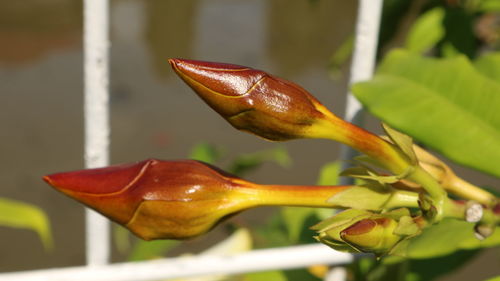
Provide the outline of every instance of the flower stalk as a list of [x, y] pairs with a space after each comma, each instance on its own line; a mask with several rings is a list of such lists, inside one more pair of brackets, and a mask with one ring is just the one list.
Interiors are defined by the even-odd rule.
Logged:
[[340, 207], [327, 202], [327, 199], [355, 186], [304, 186], [282, 185], [259, 185], [233, 176], [207, 164], [195, 160], [169, 161], [150, 159], [144, 161], [101, 168], [59, 173], [45, 176], [44, 180], [59, 191], [97, 211], [114, 221], [126, 227], [138, 236], [146, 240], [157, 239], [184, 239], [194, 237], [207, 232], [226, 217], [247, 209], [262, 206], [293, 206], [316, 207]]
[[433, 202], [433, 220], [439, 221], [442, 216], [443, 203], [446, 193], [436, 180], [409, 158], [407, 154], [395, 145], [363, 129], [341, 119], [331, 112], [303, 88], [292, 82], [274, 76], [262, 71], [243, 66], [226, 64], [179, 59], [170, 59], [173, 70], [211, 107], [237, 129], [252, 133], [265, 139], [276, 141], [280, 141], [298, 138], [324, 138], [343, 143], [369, 156], [396, 175], [408, 173], [408, 179], [420, 184], [429, 194]]

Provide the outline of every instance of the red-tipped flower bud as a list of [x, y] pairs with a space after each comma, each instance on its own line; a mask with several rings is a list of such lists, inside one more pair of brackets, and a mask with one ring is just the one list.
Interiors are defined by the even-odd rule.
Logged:
[[129, 164], [49, 175], [44, 178], [48, 183], [69, 196], [100, 212], [111, 219], [125, 226], [137, 235], [147, 240], [159, 238], [183, 239], [198, 235], [207, 231], [223, 217], [243, 207], [239, 201], [234, 199], [230, 191], [238, 186], [233, 179], [226, 176], [207, 165], [196, 161], [163, 161], [151, 159], [133, 164]]
[[249, 208], [264, 205], [280, 205], [328, 207], [327, 199], [339, 192], [345, 190], [348, 186], [331, 187], [325, 186], [294, 186], [258, 185], [235, 177], [207, 164], [193, 160], [175, 161], [164, 161], [152, 159], [136, 163], [112, 166], [108, 167], [53, 174], [44, 177], [45, 181], [60, 191], [92, 208], [118, 223], [124, 226], [143, 239], [185, 239], [205, 233], [227, 216]]
[[334, 115], [310, 94], [301, 87], [294, 83], [271, 75], [265, 72], [243, 66], [228, 64], [177, 59], [168, 60], [176, 73], [209, 105], [232, 125], [238, 129], [252, 133], [269, 140], [275, 141], [309, 137], [327, 137], [326, 131], [331, 128], [328, 120], [335, 119]]

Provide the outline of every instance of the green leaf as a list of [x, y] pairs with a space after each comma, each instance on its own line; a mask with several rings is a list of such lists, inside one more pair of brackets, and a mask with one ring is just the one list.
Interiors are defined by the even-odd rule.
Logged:
[[354, 85], [353, 91], [358, 99], [374, 114], [393, 127], [409, 135], [457, 162], [500, 177], [500, 115], [497, 110], [500, 106], [500, 85], [480, 74], [464, 56], [447, 59], [437, 59], [425, 58], [399, 50], [390, 53], [382, 64], [373, 80]]
[[[464, 9], [451, 8], [447, 8], [445, 17], [443, 21], [443, 25], [446, 29], [443, 47], [446, 49], [442, 51], [444, 55], [451, 55], [456, 54], [465, 55], [470, 58], [475, 56], [478, 45], [474, 29], [476, 19], [476, 15]], [[444, 53], [448, 51], [448, 54]]]
[[376, 210], [378, 211], [384, 209], [391, 198], [392, 193], [379, 187], [375, 185], [358, 186], [350, 188], [340, 192], [327, 200], [328, 204], [329, 203], [347, 208], [352, 208], [366, 210]]
[[483, 0], [479, 2], [479, 6], [478, 9], [479, 11], [488, 12], [496, 12], [500, 11], [500, 2], [497, 0]]
[[[466, 263], [476, 256], [479, 251], [476, 250], [472, 251], [460, 251], [453, 254], [441, 257], [415, 260], [416, 259], [408, 259], [392, 256], [388, 256], [377, 262], [372, 260], [371, 266], [360, 272], [355, 272], [355, 280], [362, 281], [384, 281], [388, 280], [409, 281], [428, 281], [435, 280], [436, 278], [460, 268]], [[370, 258], [362, 258], [366, 259]]]
[[453, 219], [445, 219], [439, 223], [431, 226], [427, 228], [419, 235], [401, 243], [394, 250], [392, 254], [403, 256], [416, 259], [422, 259], [443, 256], [459, 250], [469, 250], [500, 245], [500, 227], [497, 227], [493, 235], [481, 241], [476, 238], [474, 234], [474, 224], [459, 220]]
[[329, 63], [329, 71], [334, 78], [340, 76], [340, 70], [342, 65], [351, 57], [354, 45], [354, 35], [350, 34], [340, 45], [334, 52], [330, 58]]
[[500, 52], [493, 52], [495, 53], [490, 53], [482, 56], [476, 60], [475, 60], [474, 64], [477, 69], [480, 72], [484, 75], [494, 80], [498, 83], [500, 83]]
[[410, 51], [416, 53], [423, 53], [428, 51], [432, 48], [443, 38], [445, 31], [442, 23], [444, 18], [445, 12], [443, 8], [438, 7], [428, 11], [419, 17], [409, 31], [406, 40], [405, 47]]
[[271, 280], [276, 281], [287, 281], [286, 275], [281, 271], [268, 271], [266, 272], [259, 272], [246, 274], [244, 277], [244, 281], [267, 281]]
[[45, 213], [39, 208], [33, 205], [18, 201], [4, 198], [0, 198], [0, 225], [15, 228], [28, 229], [36, 232], [41, 240], [46, 249], [50, 249], [53, 247], [53, 243], [49, 221]]
[[362, 219], [367, 218], [373, 215], [373, 213], [364, 210], [352, 209], [348, 209], [341, 212], [327, 219], [322, 221], [315, 225], [311, 227], [311, 229], [320, 232], [326, 231], [329, 229], [342, 225], [350, 223], [353, 221], [358, 221]]
[[290, 242], [295, 243], [299, 241], [301, 234], [306, 227], [305, 223], [309, 217], [314, 216], [316, 213], [314, 208], [289, 207], [283, 207], [281, 210], [281, 214], [283, 218], [283, 221], [286, 227], [288, 234]]
[[484, 281], [500, 281], [500, 276], [498, 276], [491, 278]]
[[242, 176], [247, 173], [256, 169], [266, 162], [273, 162], [283, 167], [289, 167], [292, 161], [286, 149], [282, 146], [278, 146], [273, 149], [244, 154], [238, 156], [229, 167], [228, 171], [238, 176]]
[[166, 252], [174, 247], [179, 244], [179, 241], [173, 240], [160, 240], [146, 241], [137, 239], [137, 242], [135, 243], [131, 253], [128, 258], [129, 261], [137, 261], [154, 259], [162, 257], [166, 254]]
[[323, 165], [320, 170], [319, 175], [317, 182], [317, 185], [337, 185], [339, 181], [340, 162], [338, 161], [332, 161], [334, 162], [329, 162]]
[[385, 132], [392, 142], [394, 144], [407, 156], [410, 160], [412, 164], [416, 164], [418, 162], [417, 157], [413, 149], [413, 139], [409, 136], [398, 131], [383, 123], [382, 125]]
[[131, 240], [130, 238], [131, 236], [129, 231], [125, 228], [120, 225], [116, 224], [114, 224], [112, 229], [113, 241], [116, 248], [119, 253], [124, 254], [128, 253], [132, 246]]
[[204, 142], [201, 143], [197, 144], [192, 148], [192, 149], [190, 153], [189, 158], [195, 160], [202, 161], [206, 163], [213, 164], [220, 159], [223, 153], [222, 154], [222, 149], [208, 143]]

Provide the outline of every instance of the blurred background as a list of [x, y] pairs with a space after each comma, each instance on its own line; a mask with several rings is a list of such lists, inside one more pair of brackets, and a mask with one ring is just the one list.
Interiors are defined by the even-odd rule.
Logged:
[[[321, 165], [338, 158], [339, 145], [325, 140], [300, 140], [279, 144], [268, 142], [235, 130], [201, 101], [171, 70], [166, 59], [174, 57], [233, 63], [261, 69], [296, 82], [306, 88], [335, 113], [342, 115], [347, 90], [348, 62], [340, 65], [332, 75], [331, 56], [353, 33], [356, 13], [356, 1], [326, 0], [182, 0], [113, 0], [111, 4], [111, 160], [112, 164], [141, 160], [151, 157], [166, 159], [187, 158], [194, 145], [204, 142], [222, 147], [225, 152], [222, 161], [239, 154], [274, 148], [278, 145], [285, 147], [293, 162], [288, 168], [267, 162], [245, 178], [259, 183], [315, 184]], [[51, 223], [54, 245], [52, 250], [46, 251], [34, 232], [0, 226], [0, 272], [80, 265], [84, 264], [84, 218], [83, 207], [53, 190], [40, 179], [45, 174], [83, 168], [83, 113], [82, 0], [25, 0], [20, 1], [0, 1], [0, 174], [0, 197], [15, 199], [39, 206], [47, 213]], [[485, 251], [467, 266], [442, 280], [475, 280], [478, 275], [491, 276], [498, 261], [498, 249]], [[457, 166], [457, 173], [478, 185], [498, 186], [498, 180]], [[270, 208], [247, 212], [239, 222], [250, 227], [262, 223], [262, 214], [276, 211]], [[215, 233], [188, 243], [194, 252], [225, 234]], [[381, 132], [375, 119], [367, 116], [367, 125], [372, 131]], [[124, 255], [115, 249], [112, 261], [124, 261]], [[398, 46], [397, 35], [391, 44]], [[477, 270], [481, 263], [485, 269]]]

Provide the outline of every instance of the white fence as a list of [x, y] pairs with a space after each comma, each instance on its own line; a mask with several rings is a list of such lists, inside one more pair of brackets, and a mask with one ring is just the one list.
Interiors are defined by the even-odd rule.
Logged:
[[[210, 274], [231, 274], [278, 269], [301, 268], [319, 264], [342, 265], [353, 261], [353, 256], [337, 252], [321, 244], [250, 251], [242, 254], [201, 256], [172, 258], [150, 261], [109, 264], [110, 243], [109, 224], [107, 220], [89, 209], [86, 213], [87, 239], [86, 255], [87, 265], [79, 267], [48, 269], [0, 274], [0, 281], [43, 281], [75, 281], [79, 280], [92, 281], [104, 280], [109, 281], [135, 281], [160, 280], [198, 276]], [[109, 136], [110, 132], [108, 106], [109, 63], [108, 59], [109, 41], [109, 0], [84, 0], [85, 93], [85, 162], [87, 168], [106, 166], [109, 161]], [[383, 0], [359, 0], [354, 52], [351, 69], [350, 83], [370, 79], [374, 68], [379, 26]], [[361, 107], [349, 92], [346, 107], [346, 120], [357, 122]], [[337, 271], [326, 276], [328, 280], [345, 280], [345, 273]], [[350, 151], [344, 150], [343, 155], [349, 155]]]

